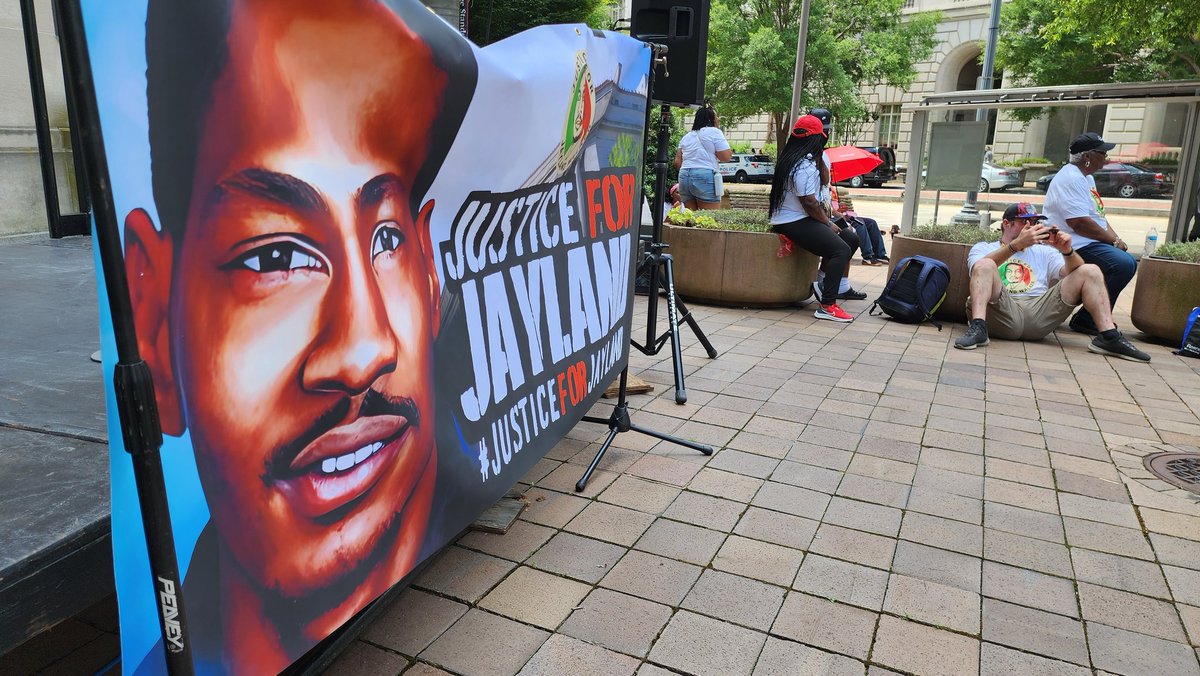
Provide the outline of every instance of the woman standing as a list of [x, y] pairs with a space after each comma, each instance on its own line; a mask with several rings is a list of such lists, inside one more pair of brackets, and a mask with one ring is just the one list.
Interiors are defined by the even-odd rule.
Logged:
[[674, 160], [675, 167], [680, 170], [679, 175], [680, 196], [685, 206], [690, 209], [719, 209], [721, 200], [718, 162], [729, 161], [732, 157], [732, 150], [717, 124], [717, 117], [713, 108], [707, 107], [697, 111], [691, 131], [682, 138]]
[[836, 303], [840, 283], [854, 250], [859, 247], [859, 240], [851, 228], [834, 224], [820, 202], [821, 183], [820, 160], [826, 139], [821, 120], [811, 115], [804, 115], [797, 120], [777, 163], [769, 201], [769, 217], [774, 231], [787, 237], [797, 246], [823, 258], [821, 269], [823, 276], [820, 291], [817, 295], [820, 306], [815, 312], [815, 318], [849, 323], [855, 318], [842, 310]]

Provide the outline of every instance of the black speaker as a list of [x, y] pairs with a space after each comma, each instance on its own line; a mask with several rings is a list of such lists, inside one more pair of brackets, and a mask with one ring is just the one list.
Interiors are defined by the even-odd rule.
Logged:
[[631, 36], [644, 41], [662, 44], [668, 46], [666, 77], [660, 71], [655, 78], [652, 97], [656, 101], [679, 105], [703, 105], [710, 5], [710, 0], [632, 0]]

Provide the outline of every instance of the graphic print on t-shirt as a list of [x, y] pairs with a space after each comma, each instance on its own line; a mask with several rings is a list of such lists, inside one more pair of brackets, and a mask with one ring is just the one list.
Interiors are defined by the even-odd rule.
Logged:
[[1103, 201], [1097, 189], [1094, 186], [1091, 190], [1091, 195], [1097, 211], [1101, 217], [1104, 217], [1105, 211]]
[[1036, 277], [1031, 267], [1024, 261], [1017, 259], [1010, 259], [999, 267], [998, 271], [1005, 288], [1010, 294], [1024, 294], [1036, 285]]

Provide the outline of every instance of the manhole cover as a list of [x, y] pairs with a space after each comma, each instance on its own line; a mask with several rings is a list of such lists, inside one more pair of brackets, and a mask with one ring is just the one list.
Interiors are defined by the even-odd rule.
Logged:
[[1167, 452], [1151, 454], [1145, 457], [1143, 461], [1146, 469], [1161, 479], [1171, 484], [1187, 491], [1200, 494], [1200, 454], [1190, 453]]

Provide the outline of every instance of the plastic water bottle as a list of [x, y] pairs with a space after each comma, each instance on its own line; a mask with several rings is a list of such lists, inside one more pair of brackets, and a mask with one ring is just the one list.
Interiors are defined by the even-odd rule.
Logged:
[[1151, 227], [1146, 236], [1143, 253], [1143, 256], [1149, 256], [1153, 255], [1156, 249], [1157, 245], [1158, 234], [1156, 228]]

